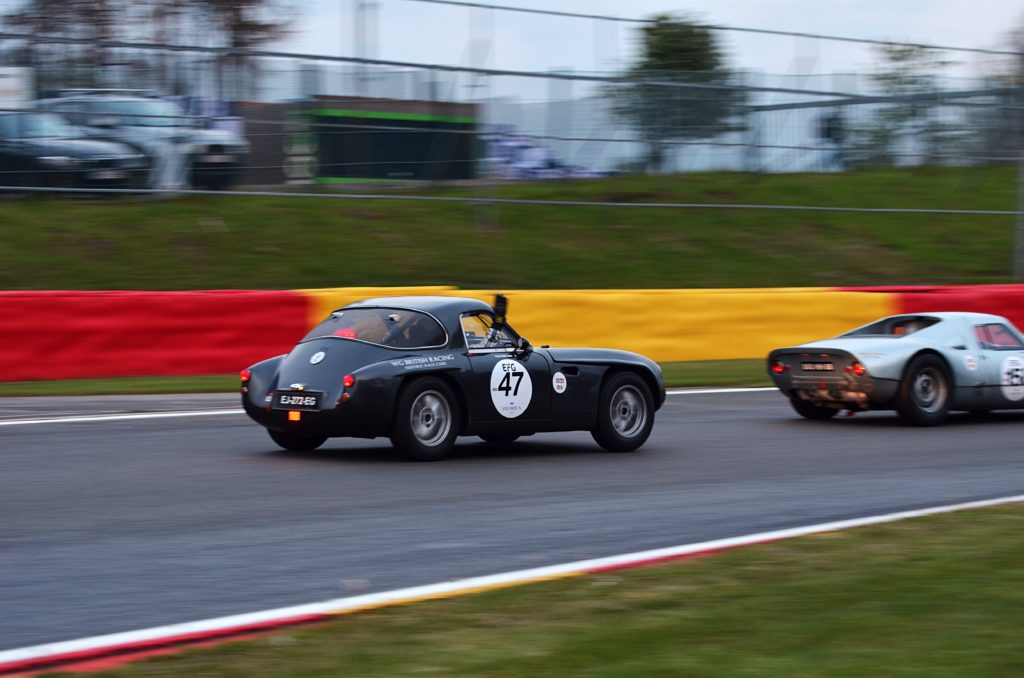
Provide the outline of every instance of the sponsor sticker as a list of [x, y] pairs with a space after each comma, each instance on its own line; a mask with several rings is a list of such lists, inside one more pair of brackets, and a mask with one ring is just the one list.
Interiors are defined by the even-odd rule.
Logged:
[[419, 369], [433, 367], [446, 367], [450, 361], [454, 360], [454, 354], [444, 354], [446, 355], [428, 356], [422, 356], [390, 361], [390, 364], [394, 367], [402, 367], [407, 370]]
[[1024, 360], [1015, 356], [1009, 356], [1003, 362], [1001, 368], [1001, 379], [1000, 377], [1001, 390], [1005, 398], [1011, 401], [1019, 401], [1024, 399]]
[[555, 372], [552, 378], [552, 383], [553, 389], [556, 393], [560, 394], [565, 392], [567, 388], [567, 381], [565, 375], [560, 372]]
[[324, 360], [325, 356], [325, 351], [319, 351], [312, 355], [309, 362], [314, 365], [318, 364]]
[[517, 361], [510, 359], [502, 359], [497, 362], [492, 370], [490, 382], [490, 390], [492, 401], [498, 413], [507, 418], [516, 418], [525, 412], [529, 405], [532, 398], [532, 383], [531, 378], [525, 366]]
[[971, 371], [977, 371], [977, 362], [976, 357], [970, 354], [964, 355], [964, 363], [967, 369]]

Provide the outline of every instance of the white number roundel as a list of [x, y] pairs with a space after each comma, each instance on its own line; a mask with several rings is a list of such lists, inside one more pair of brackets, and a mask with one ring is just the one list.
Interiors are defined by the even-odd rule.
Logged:
[[1008, 400], [1017, 401], [1024, 399], [1024, 360], [1014, 356], [1009, 356], [1003, 362], [1001, 368], [1001, 377], [1000, 381], [1002, 393]]
[[511, 359], [502, 359], [497, 362], [492, 370], [490, 382], [490, 390], [492, 401], [498, 413], [507, 418], [515, 418], [524, 413], [528, 407], [532, 398], [532, 383], [529, 373], [523, 364]]

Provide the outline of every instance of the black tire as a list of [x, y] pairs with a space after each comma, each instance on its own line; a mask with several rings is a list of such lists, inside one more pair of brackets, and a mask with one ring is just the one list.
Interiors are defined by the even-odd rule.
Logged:
[[311, 451], [317, 449], [327, 440], [327, 436], [323, 436], [312, 434], [306, 434], [295, 432], [284, 432], [268, 430], [269, 435], [276, 444], [285, 449], [291, 451]]
[[833, 417], [840, 412], [838, 408], [821, 407], [801, 399], [790, 397], [790, 403], [793, 409], [802, 417], [813, 420], [825, 420]]
[[611, 452], [633, 452], [645, 443], [651, 432], [654, 421], [654, 403], [649, 387], [642, 378], [632, 372], [619, 372], [612, 375], [603, 386], [599, 397], [596, 428], [592, 430], [593, 439], [603, 448]]
[[448, 456], [460, 432], [461, 415], [458, 399], [444, 380], [436, 377], [423, 377], [409, 383], [402, 391], [398, 399], [390, 439], [395, 448], [411, 461], [436, 461]]
[[512, 434], [488, 434], [478, 436], [485, 442], [496, 445], [505, 445], [513, 443], [520, 438], [520, 435]]
[[944, 360], [933, 354], [923, 354], [914, 358], [907, 367], [895, 401], [895, 408], [901, 418], [907, 423], [917, 426], [934, 426], [944, 422], [948, 414], [952, 385], [949, 370]]

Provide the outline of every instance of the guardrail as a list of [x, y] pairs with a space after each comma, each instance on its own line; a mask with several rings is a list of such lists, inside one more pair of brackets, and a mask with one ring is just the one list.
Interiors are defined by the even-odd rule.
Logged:
[[173, 292], [139, 291], [0, 291], [0, 381], [215, 374], [231, 373], [261, 359], [286, 352], [318, 321], [341, 305], [368, 297], [419, 294], [467, 296], [490, 301], [500, 291], [510, 298], [510, 323], [534, 344], [617, 348], [639, 352], [659, 361], [760, 358], [773, 348], [828, 337], [888, 314], [944, 310], [989, 312], [1003, 315], [1024, 327], [1024, 285], [991, 285], [983, 286], [827, 288], [592, 290], [462, 290], [454, 287], [375, 287], [266, 291], [222, 290]]

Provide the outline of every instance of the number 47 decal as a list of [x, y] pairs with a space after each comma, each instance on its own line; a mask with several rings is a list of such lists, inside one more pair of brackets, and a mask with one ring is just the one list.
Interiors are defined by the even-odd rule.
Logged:
[[[505, 373], [496, 390], [502, 391], [506, 397], [514, 396], [518, 396], [519, 388], [525, 373], [517, 371], [511, 371]], [[516, 378], [514, 390], [512, 384], [512, 377]]]

